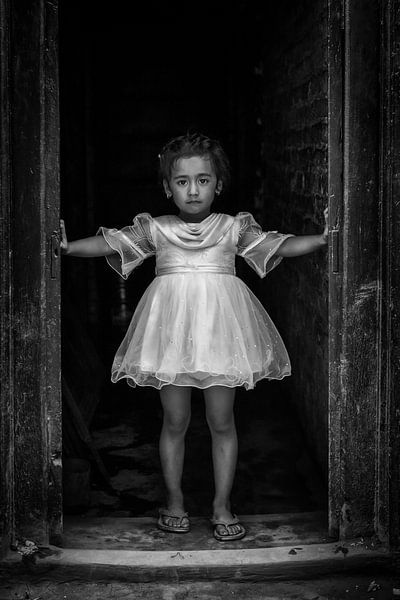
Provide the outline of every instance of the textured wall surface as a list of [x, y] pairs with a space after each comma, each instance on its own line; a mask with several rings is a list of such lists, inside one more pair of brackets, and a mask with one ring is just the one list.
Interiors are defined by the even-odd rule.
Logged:
[[[298, 234], [320, 233], [323, 227], [323, 210], [327, 202], [327, 25], [326, 1], [299, 1], [287, 14], [287, 18], [276, 18], [275, 44], [269, 40], [264, 55], [262, 70], [263, 103], [260, 109], [260, 124], [262, 129], [260, 193], [259, 213], [265, 228]], [[317, 452], [317, 460], [327, 474], [328, 322], [327, 251], [321, 250], [309, 255], [287, 259], [270, 275], [263, 288], [267, 304], [286, 343], [292, 362], [291, 395], [297, 406], [310, 443]]]

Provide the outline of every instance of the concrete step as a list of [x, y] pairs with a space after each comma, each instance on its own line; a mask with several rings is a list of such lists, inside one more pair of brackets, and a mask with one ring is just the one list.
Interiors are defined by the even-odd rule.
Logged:
[[59, 544], [40, 549], [28, 559], [17, 552], [10, 552], [0, 567], [0, 573], [10, 580], [50, 577], [55, 580], [140, 582], [189, 580], [254, 581], [300, 579], [325, 575], [375, 571], [392, 571], [394, 556], [386, 547], [375, 540], [363, 538], [338, 542], [327, 537], [324, 512], [270, 515], [245, 515], [240, 517], [248, 532], [246, 538], [238, 542], [220, 543], [213, 539], [209, 521], [200, 517], [191, 519], [192, 530], [188, 535], [169, 534], [156, 529], [156, 518], [100, 518], [68, 517], [65, 522], [65, 530]]
[[190, 580], [251, 581], [302, 579], [330, 574], [344, 574], [367, 571], [373, 569], [375, 574], [379, 571], [391, 571], [393, 564], [393, 556], [383, 548], [373, 548], [359, 544], [359, 539], [353, 542], [346, 543], [347, 553], [337, 550], [338, 543], [311, 544], [291, 555], [292, 546], [268, 548], [228, 550], [179, 550], [179, 543], [174, 551], [116, 550], [96, 550], [90, 549], [49, 547], [45, 556], [36, 559], [35, 563], [21, 560], [21, 556], [15, 552], [9, 555], [0, 566], [0, 573], [9, 580], [32, 580], [32, 576], [41, 577], [51, 577], [52, 581], [61, 580], [138, 582]]

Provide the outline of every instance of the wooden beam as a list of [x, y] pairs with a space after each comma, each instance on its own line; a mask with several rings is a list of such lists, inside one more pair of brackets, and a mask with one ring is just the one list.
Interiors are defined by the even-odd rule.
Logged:
[[381, 103], [381, 176], [379, 202], [380, 206], [380, 278], [382, 282], [380, 301], [381, 314], [380, 333], [382, 351], [381, 360], [382, 369], [380, 382], [379, 447], [376, 466], [378, 475], [376, 501], [376, 523], [381, 537], [386, 537], [393, 548], [400, 548], [400, 421], [399, 417], [400, 405], [399, 381], [400, 377], [400, 230], [400, 37], [400, 4], [395, 0], [390, 0], [381, 3], [382, 13], [382, 42], [381, 65], [382, 76]]
[[10, 224], [12, 207], [11, 202], [11, 188], [10, 143], [10, 101], [9, 68], [10, 55], [9, 40], [9, 4], [7, 0], [0, 0], [0, 9], [0, 60], [0, 170], [0, 287], [0, 370], [1, 376], [0, 399], [0, 504], [2, 508], [2, 515], [0, 523], [1, 555], [8, 551], [12, 536], [14, 519], [13, 482], [13, 468], [14, 426], [13, 422], [14, 408], [13, 375], [13, 352], [12, 329], [11, 323], [13, 310], [13, 301], [11, 279], [12, 247], [12, 236]]
[[343, 501], [343, 484], [340, 464], [342, 436], [340, 366], [342, 319], [342, 282], [343, 254], [341, 233], [343, 228], [343, 65], [343, 0], [329, 0], [328, 7], [328, 187], [329, 209], [329, 311], [328, 315], [329, 329], [329, 364], [328, 401], [329, 423], [328, 460], [329, 465], [328, 488], [328, 514], [330, 535], [338, 537], [340, 525], [340, 508]]

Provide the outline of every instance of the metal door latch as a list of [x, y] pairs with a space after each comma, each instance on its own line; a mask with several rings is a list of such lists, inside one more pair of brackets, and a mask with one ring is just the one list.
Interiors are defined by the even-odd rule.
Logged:
[[58, 271], [58, 265], [60, 254], [60, 247], [59, 232], [54, 231], [51, 236], [50, 260], [50, 273], [51, 279], [56, 279]]
[[332, 229], [330, 233], [331, 235], [331, 257], [332, 273], [340, 273], [340, 257], [339, 253], [340, 247], [339, 243], [340, 241], [339, 233], [339, 229]]

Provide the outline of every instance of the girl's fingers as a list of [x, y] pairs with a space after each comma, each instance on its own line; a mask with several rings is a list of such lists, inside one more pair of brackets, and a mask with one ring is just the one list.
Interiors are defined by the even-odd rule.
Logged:
[[62, 247], [68, 243], [67, 238], [64, 220], [60, 219], [60, 224], [61, 242]]
[[327, 241], [328, 237], [329, 228], [328, 221], [328, 207], [329, 206], [325, 207], [324, 212], [323, 210], [325, 221], [325, 225], [323, 235], [325, 240]]

